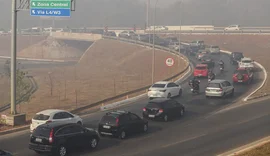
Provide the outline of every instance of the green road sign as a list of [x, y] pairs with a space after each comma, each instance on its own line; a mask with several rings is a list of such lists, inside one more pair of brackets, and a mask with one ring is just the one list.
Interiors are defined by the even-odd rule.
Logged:
[[31, 8], [44, 8], [44, 9], [48, 8], [55, 9], [53, 8], [63, 9], [70, 8], [71, 4], [71, 0], [31, 0]]

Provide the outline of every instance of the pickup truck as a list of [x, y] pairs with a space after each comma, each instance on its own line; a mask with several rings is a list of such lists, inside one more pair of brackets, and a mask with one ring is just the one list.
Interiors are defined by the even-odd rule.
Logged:
[[238, 66], [239, 68], [243, 68], [251, 70], [254, 70], [254, 62], [251, 58], [245, 57], [240, 60], [242, 61], [239, 61]]
[[239, 68], [234, 72], [233, 77], [233, 83], [245, 83], [250, 84], [250, 83], [253, 79], [253, 75], [254, 75], [252, 71], [248, 70], [245, 68]]

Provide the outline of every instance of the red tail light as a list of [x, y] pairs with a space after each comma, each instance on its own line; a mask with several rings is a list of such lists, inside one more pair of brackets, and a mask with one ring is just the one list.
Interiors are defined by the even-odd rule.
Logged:
[[159, 113], [162, 113], [163, 111], [163, 109], [159, 109]]
[[51, 129], [49, 137], [49, 143], [53, 143], [53, 133], [54, 131], [55, 130]]
[[143, 108], [143, 111], [146, 111], [146, 108]]
[[119, 126], [119, 118], [116, 118], [116, 126]]
[[217, 91], [223, 91], [223, 89], [221, 88]]
[[45, 122], [47, 123], [46, 124], [50, 123], [51, 122], [53, 121], [49, 120]]

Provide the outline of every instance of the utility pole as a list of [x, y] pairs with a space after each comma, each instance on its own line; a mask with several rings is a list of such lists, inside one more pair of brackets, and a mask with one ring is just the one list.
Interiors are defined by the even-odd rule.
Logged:
[[11, 24], [11, 59], [11, 94], [11, 115], [13, 115], [17, 114], [16, 107], [16, 55], [17, 33], [17, 7], [16, 0], [12, 0], [12, 8], [11, 13], [12, 11]]
[[155, 27], [156, 15], [156, 6], [158, 2], [158, 0], [156, 0], [154, 11], [154, 17], [153, 24], [154, 28], [153, 37], [153, 44], [152, 59], [152, 84], [154, 84], [154, 80], [155, 70], [155, 29], [156, 25]]
[[149, 26], [149, 12], [150, 4], [150, 0], [147, 0], [146, 5], [146, 28], [150, 27]]

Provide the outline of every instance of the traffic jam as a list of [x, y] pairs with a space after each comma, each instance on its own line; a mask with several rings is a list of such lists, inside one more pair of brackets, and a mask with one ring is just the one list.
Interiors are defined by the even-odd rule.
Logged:
[[[180, 118], [184, 116], [186, 110], [183, 104], [173, 99], [173, 97], [181, 97], [183, 92], [182, 86], [170, 81], [160, 81], [153, 84], [148, 90], [147, 94], [149, 99], [147, 104], [142, 109], [141, 114], [136, 114], [128, 111], [116, 110], [105, 113], [99, 122], [96, 129], [87, 127], [85, 126], [82, 118], [65, 110], [51, 109], [46, 110], [36, 113], [32, 120], [30, 127], [30, 132], [29, 149], [39, 154], [51, 154], [59, 156], [66, 156], [74, 150], [79, 148], [92, 149], [97, 149], [102, 137], [109, 137], [113, 138], [126, 139], [127, 137], [137, 133], [147, 133], [149, 126], [148, 120], [168, 122], [176, 118]], [[245, 84], [249, 84], [252, 82], [254, 74], [254, 61], [248, 57], [244, 57], [243, 53], [239, 52], [234, 52], [229, 55], [230, 63], [236, 66], [236, 69], [232, 76], [232, 80], [233, 84], [227, 80], [215, 78], [217, 73], [221, 75], [226, 71], [226, 66], [221, 58], [217, 63], [212, 57], [221, 56], [220, 47], [212, 45], [208, 47], [204, 45], [204, 41], [194, 41], [185, 46], [177, 44], [178, 40], [174, 42], [170, 41], [169, 46], [175, 50], [179, 50], [181, 47], [181, 53], [191, 57], [193, 57], [200, 62], [194, 65], [193, 75], [188, 84], [189, 85], [191, 94], [205, 94], [205, 98], [216, 97], [225, 97], [234, 95], [234, 84], [238, 83]], [[204, 91], [200, 90], [200, 83], [203, 78], [207, 79], [208, 84]], [[219, 70], [214, 72], [214, 68]], [[168, 62], [172, 63], [173, 59]]]

